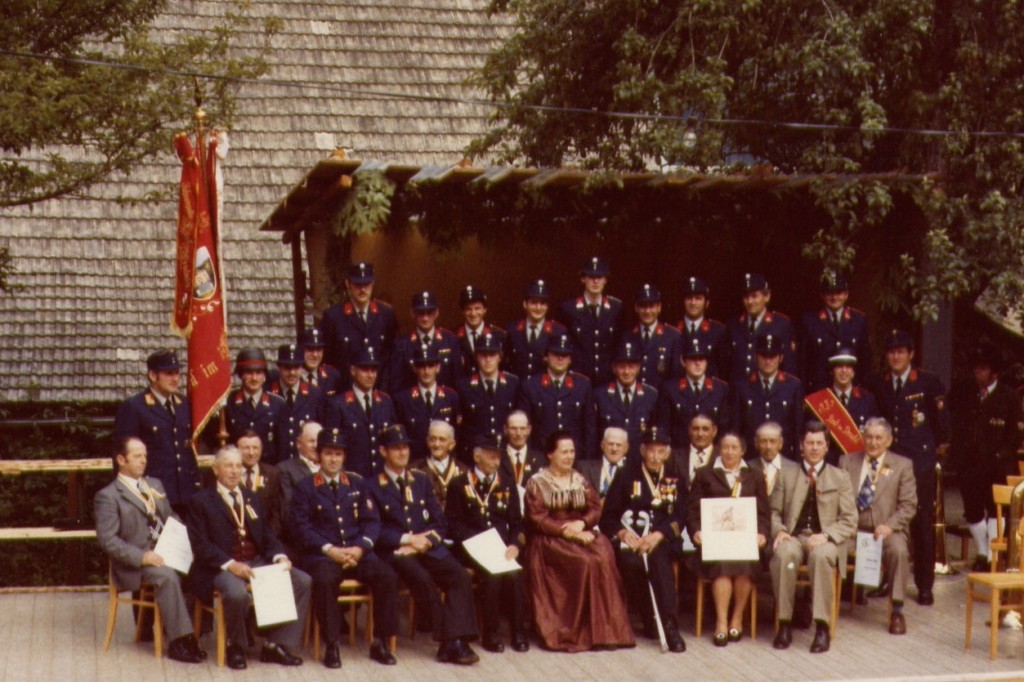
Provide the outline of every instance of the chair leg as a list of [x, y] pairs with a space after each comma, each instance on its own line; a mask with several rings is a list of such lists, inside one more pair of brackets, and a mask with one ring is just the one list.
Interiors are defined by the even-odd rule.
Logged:
[[213, 602], [215, 626], [217, 630], [216, 639], [217, 661], [218, 667], [224, 667], [226, 656], [226, 637], [225, 620], [222, 600], [220, 594], [214, 594], [214, 604]]
[[393, 635], [388, 638], [387, 646], [390, 652], [393, 653], [397, 650], [397, 635]]
[[313, 633], [312, 637], [313, 641], [313, 654], [314, 660], [320, 660], [320, 645], [321, 641], [320, 634], [320, 625], [318, 620], [314, 617], [312, 620], [312, 629]]
[[355, 647], [357, 624], [356, 620], [357, 616], [357, 606], [356, 602], [350, 602], [349, 607], [349, 647]]
[[119, 605], [117, 592], [115, 587], [111, 584], [108, 605], [108, 615], [106, 632], [104, 642], [103, 651], [108, 651], [112, 638], [116, 623], [117, 611]]
[[697, 580], [696, 601], [695, 628], [696, 636], [700, 637], [702, 633], [702, 625], [704, 605], [703, 603], [704, 589], [704, 579], [698, 576]]
[[998, 630], [1000, 622], [999, 614], [1000, 594], [1000, 588], [993, 586], [990, 593], [990, 658], [995, 659], [997, 655], [998, 634]]
[[835, 638], [839, 612], [839, 606], [841, 598], [841, 593], [842, 579], [837, 566], [834, 570], [833, 577], [833, 598], [831, 607], [830, 630], [830, 638]]
[[374, 635], [374, 602], [372, 592], [366, 605], [367, 609], [366, 628], [365, 637], [367, 645], [372, 643]]
[[411, 640], [415, 638], [416, 627], [415, 620], [415, 602], [411, 592], [408, 597], [408, 609], [409, 631], [409, 639]]
[[757, 632], [756, 633], [757, 623], [757, 589], [756, 584], [752, 584], [749, 602], [750, 614], [750, 635], [751, 639], [756, 640]]
[[194, 603], [193, 616], [193, 634], [196, 639], [200, 639], [201, 635], [203, 608], [201, 601], [197, 598]]
[[153, 596], [153, 617], [154, 621], [153, 625], [154, 643], [155, 654], [156, 658], [161, 658], [163, 651], [163, 636], [161, 614], [159, 606], [155, 601], [155, 593]]
[[974, 597], [973, 583], [968, 579], [967, 586], [965, 611], [966, 615], [965, 632], [965, 651], [970, 649], [971, 643], [972, 617]]

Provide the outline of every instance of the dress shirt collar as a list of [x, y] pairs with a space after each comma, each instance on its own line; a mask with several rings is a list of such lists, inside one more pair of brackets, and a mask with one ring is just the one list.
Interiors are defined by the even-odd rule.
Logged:
[[301, 462], [314, 474], [320, 471], [320, 467], [319, 463], [314, 462], [306, 457], [300, 453], [298, 456]]
[[438, 474], [442, 474], [447, 471], [451, 461], [451, 457], [449, 456], [442, 459], [438, 459], [431, 456], [429, 459], [430, 465]]

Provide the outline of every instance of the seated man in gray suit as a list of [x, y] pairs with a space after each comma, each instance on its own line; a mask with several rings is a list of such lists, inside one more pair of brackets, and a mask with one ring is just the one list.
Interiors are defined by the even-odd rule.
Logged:
[[575, 467], [586, 479], [599, 494], [603, 501], [616, 474], [626, 466], [626, 456], [629, 449], [628, 434], [624, 429], [612, 426], [605, 429], [600, 446], [602, 456], [595, 460], [578, 459], [575, 463]]
[[782, 470], [771, 495], [773, 551], [770, 567], [780, 624], [773, 646], [777, 649], [788, 649], [792, 640], [792, 617], [798, 567], [807, 563], [812, 592], [812, 610], [817, 629], [810, 651], [815, 654], [827, 651], [830, 645], [829, 624], [833, 594], [832, 569], [837, 567], [844, 576], [846, 571], [847, 541], [854, 535], [857, 525], [857, 511], [849, 476], [836, 467], [827, 464], [824, 460], [828, 450], [828, 429], [821, 421], [809, 421], [801, 443], [802, 461], [799, 467]]
[[873, 417], [866, 421], [864, 429], [865, 452], [851, 454], [840, 459], [840, 467], [849, 475], [853, 491], [857, 491], [856, 504], [859, 512], [858, 529], [873, 533], [875, 538], [883, 538], [882, 562], [883, 582], [887, 580], [891, 590], [892, 606], [889, 627], [890, 634], [906, 634], [906, 627], [903, 611], [906, 587], [909, 577], [909, 525], [916, 512], [917, 503], [916, 484], [911, 459], [887, 451], [893, 440], [892, 427], [883, 417]]
[[139, 591], [142, 581], [154, 585], [164, 627], [170, 640], [168, 655], [173, 660], [190, 663], [199, 663], [206, 659], [206, 655], [194, 637], [188, 609], [184, 600], [179, 576], [174, 570], [164, 565], [164, 559], [153, 551], [162, 526], [173, 514], [160, 480], [144, 477], [147, 461], [146, 445], [139, 438], [127, 437], [118, 441], [114, 461], [118, 477], [96, 494], [94, 502], [97, 539], [100, 546], [110, 559], [112, 578], [119, 591]]

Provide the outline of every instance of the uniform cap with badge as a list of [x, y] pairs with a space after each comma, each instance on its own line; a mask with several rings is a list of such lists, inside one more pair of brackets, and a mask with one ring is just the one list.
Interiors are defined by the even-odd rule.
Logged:
[[839, 293], [848, 291], [848, 281], [846, 275], [834, 270], [828, 269], [823, 272], [821, 280], [821, 293], [826, 294]]
[[684, 282], [682, 289], [682, 294], [684, 297], [700, 295], [708, 296], [710, 292], [707, 283], [702, 279], [695, 276], [689, 276]]
[[710, 348], [708, 344], [704, 342], [698, 337], [691, 337], [682, 352], [684, 359], [707, 358], [710, 354]]
[[493, 333], [486, 333], [480, 337], [477, 341], [474, 349], [476, 353], [487, 352], [501, 352], [501, 345], [498, 338]]
[[894, 329], [886, 336], [885, 346], [886, 350], [892, 350], [898, 348], [905, 348], [909, 350], [914, 350], [914, 337], [909, 331]]
[[858, 362], [857, 358], [852, 349], [845, 347], [841, 347], [834, 354], [829, 357], [828, 362], [829, 366], [856, 366]]
[[321, 349], [325, 348], [325, 343], [322, 335], [319, 329], [314, 328], [304, 330], [299, 340], [304, 349]]
[[438, 305], [436, 296], [433, 292], [427, 291], [423, 291], [412, 296], [412, 309], [416, 312], [430, 312], [438, 309]]
[[781, 356], [784, 352], [783, 345], [779, 337], [771, 334], [765, 334], [757, 337], [755, 348], [757, 354], [768, 357]]
[[620, 344], [612, 362], [633, 362], [638, 363], [642, 362], [642, 356], [638, 344], [628, 341]]
[[542, 279], [531, 281], [527, 286], [524, 295], [524, 300], [534, 299], [549, 300], [550, 298], [550, 290], [548, 284]]
[[607, 260], [600, 257], [592, 257], [586, 261], [581, 270], [581, 275], [593, 277], [604, 277], [608, 276], [610, 272], [610, 268]]
[[304, 358], [300, 347], [296, 344], [282, 344], [278, 350], [277, 365], [280, 367], [297, 367], [304, 365]]
[[660, 303], [662, 299], [661, 294], [659, 289], [653, 285], [649, 284], [643, 284], [638, 289], [635, 298], [635, 304], [640, 305], [654, 303]]
[[150, 354], [147, 358], [147, 370], [155, 372], [180, 370], [182, 365], [178, 360], [175, 351], [168, 349], [161, 349]]
[[347, 273], [347, 279], [353, 284], [362, 285], [372, 283], [375, 281], [374, 267], [372, 263], [366, 262], [357, 262], [349, 265]]
[[319, 433], [317, 439], [317, 451], [320, 452], [325, 448], [329, 447], [336, 448], [347, 449], [348, 445], [344, 434], [342, 430], [337, 428], [331, 429], [322, 429]]
[[744, 278], [744, 293], [761, 292], [768, 292], [770, 289], [767, 279], [762, 275], [757, 273], [745, 273]]
[[475, 441], [474, 446], [479, 449], [496, 451], [501, 452], [504, 448], [504, 443], [501, 435], [493, 433], [485, 433], [479, 435]]
[[412, 442], [408, 435], [404, 425], [400, 424], [392, 424], [382, 431], [380, 437], [380, 445], [383, 447], [394, 447], [402, 445], [410, 445]]
[[424, 365], [439, 364], [440, 361], [437, 349], [433, 344], [425, 347], [418, 344], [414, 348], [412, 361], [414, 365]]
[[365, 346], [355, 352], [350, 364], [356, 367], [361, 367], [366, 368], [373, 367], [375, 368], [381, 365], [379, 354], [373, 346]]
[[641, 440], [642, 444], [660, 444], [671, 445], [672, 440], [669, 430], [658, 426], [652, 426], [643, 433]]
[[572, 340], [565, 334], [556, 334], [549, 337], [546, 349], [546, 353], [561, 355], [574, 355], [574, 348]]
[[479, 288], [472, 285], [467, 285], [460, 293], [459, 297], [460, 303], [460, 307], [465, 307], [471, 303], [477, 302], [486, 304], [487, 300], [487, 297], [484, 291]]

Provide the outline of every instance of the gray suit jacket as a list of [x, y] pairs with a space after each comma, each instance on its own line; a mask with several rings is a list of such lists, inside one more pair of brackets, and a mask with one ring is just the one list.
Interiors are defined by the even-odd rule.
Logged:
[[[857, 529], [858, 515], [849, 475], [839, 469], [827, 463], [815, 483], [819, 519], [822, 531], [830, 541], [838, 546], [840, 558], [839, 563], [840, 573], [845, 577], [846, 569], [847, 540], [854, 535]], [[801, 466], [784, 468], [775, 486], [771, 497], [772, 519], [772, 539], [784, 531], [793, 535], [809, 490], [807, 477]]]
[[[871, 530], [880, 525], [889, 526], [896, 533], [909, 534], [909, 523], [915, 515], [917, 504], [916, 485], [912, 460], [889, 451], [885, 455], [877, 477], [874, 495], [870, 508], [871, 516]], [[866, 454], [862, 452], [841, 457], [840, 466], [849, 476], [855, 497], [859, 494], [860, 477]]]
[[280, 524], [284, 530], [283, 534], [286, 538], [288, 534], [291, 500], [294, 488], [300, 481], [312, 475], [312, 473], [300, 457], [296, 456], [280, 462], [275, 466], [279, 475], [280, 493]]
[[[140, 589], [143, 554], [154, 546], [149, 530], [147, 509], [144, 502], [119, 479], [116, 479], [96, 493], [94, 507], [97, 537], [100, 547], [110, 558], [113, 577], [118, 589], [124, 591]], [[164, 521], [173, 514], [162, 485], [158, 479], [144, 477], [150, 488], [160, 494], [155, 497], [157, 515]]]
[[[777, 457], [781, 467], [780, 472], [772, 489], [768, 491], [769, 499], [786, 471], [793, 469], [799, 470], [800, 466], [780, 453]], [[747, 462], [750, 467], [760, 475], [764, 477], [764, 464], [760, 455], [757, 455]]]

